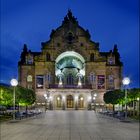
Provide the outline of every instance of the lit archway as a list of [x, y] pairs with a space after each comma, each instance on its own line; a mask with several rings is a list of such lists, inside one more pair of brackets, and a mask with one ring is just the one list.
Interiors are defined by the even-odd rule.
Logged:
[[72, 95], [68, 95], [67, 98], [67, 108], [73, 108], [74, 106], [74, 100]]
[[67, 85], [72, 85], [76, 84], [80, 81], [81, 82], [83, 77], [85, 76], [85, 61], [83, 57], [78, 53], [73, 51], [66, 51], [61, 54], [56, 58], [55, 69], [55, 75], [56, 75], [58, 79], [58, 83]]

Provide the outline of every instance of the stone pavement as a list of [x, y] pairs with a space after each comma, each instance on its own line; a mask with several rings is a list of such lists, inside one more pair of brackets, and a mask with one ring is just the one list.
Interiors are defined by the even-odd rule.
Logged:
[[72, 110], [74, 111], [47, 111], [47, 112], [35, 117], [26, 119], [20, 120], [15, 123], [7, 122], [2, 123], [0, 129], [1, 140], [139, 140], [139, 126], [138, 122], [133, 122], [127, 123], [121, 122], [117, 119], [101, 115], [92, 111], [79, 111], [81, 110], [76, 111]]

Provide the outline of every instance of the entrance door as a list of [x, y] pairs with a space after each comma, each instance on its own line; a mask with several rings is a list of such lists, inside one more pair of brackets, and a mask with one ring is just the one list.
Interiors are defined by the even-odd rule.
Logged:
[[73, 96], [72, 95], [68, 95], [67, 98], [67, 108], [73, 108], [74, 103]]
[[84, 108], [84, 98], [81, 96], [80, 95], [78, 102], [79, 100], [78, 104], [79, 102], [79, 108]]

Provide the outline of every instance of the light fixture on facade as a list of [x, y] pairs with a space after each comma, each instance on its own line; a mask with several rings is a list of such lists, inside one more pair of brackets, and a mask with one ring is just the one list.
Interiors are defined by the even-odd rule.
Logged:
[[82, 85], [81, 81], [81, 77], [79, 75], [78, 80], [78, 86], [81, 86]]
[[93, 97], [93, 101], [94, 100], [97, 98]]
[[91, 96], [88, 96], [88, 100], [91, 101]]
[[44, 94], [45, 99], [47, 96], [47, 94]]
[[63, 96], [62, 99], [65, 100], [65, 96]]
[[62, 86], [63, 82], [62, 84], [62, 77], [60, 75], [59, 80], [59, 86]]
[[53, 98], [51, 95], [49, 98], [52, 102]]
[[58, 102], [60, 99], [60, 97], [57, 97]]
[[81, 97], [80, 100], [83, 100], [83, 97]]
[[78, 100], [78, 96], [75, 96], [75, 100]]

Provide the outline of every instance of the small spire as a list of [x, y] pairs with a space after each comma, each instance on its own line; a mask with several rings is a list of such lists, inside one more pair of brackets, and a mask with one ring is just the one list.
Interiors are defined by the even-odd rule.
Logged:
[[72, 19], [73, 17], [71, 9], [68, 9], [68, 14], [67, 14], [69, 19]]
[[27, 52], [28, 51], [27, 46], [25, 43], [23, 47], [23, 52]]
[[68, 9], [68, 13], [67, 14], [64, 18], [63, 24], [64, 23], [69, 23], [70, 22], [78, 24], [77, 18], [74, 17], [72, 13], [71, 9]]

